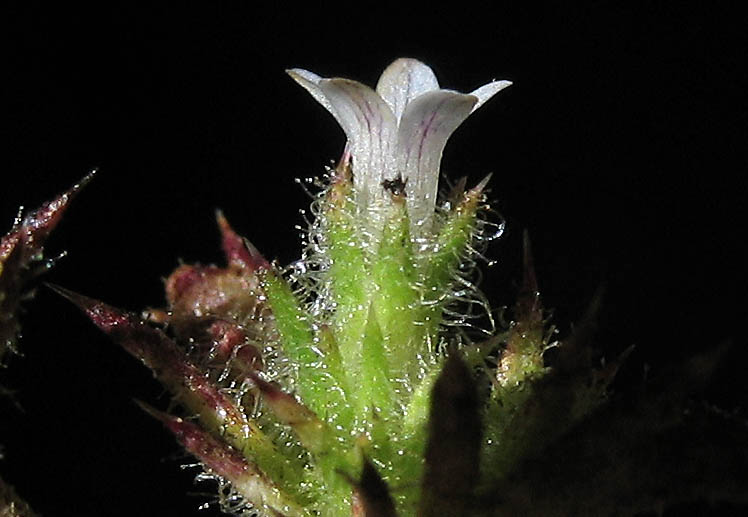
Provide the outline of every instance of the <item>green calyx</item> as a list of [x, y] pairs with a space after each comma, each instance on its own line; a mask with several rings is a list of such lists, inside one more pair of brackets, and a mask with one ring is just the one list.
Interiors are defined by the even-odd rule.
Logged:
[[[300, 408], [314, 417], [318, 425], [311, 431], [292, 419], [286, 418], [297, 439], [309, 451], [311, 471], [319, 471], [321, 486], [313, 507], [323, 515], [350, 515], [352, 487], [348, 480], [359, 480], [364, 458], [371, 463], [389, 488], [400, 514], [413, 514], [418, 506], [432, 387], [443, 365], [441, 351], [448, 340], [442, 325], [442, 312], [449, 303], [455, 275], [472, 242], [482, 193], [476, 190], [463, 193], [463, 199], [437, 223], [438, 227], [427, 242], [414, 242], [410, 235], [410, 223], [403, 193], [395, 193], [385, 208], [380, 236], [366, 233], [353, 198], [350, 176], [340, 170], [320, 199], [319, 218], [312, 228], [327, 267], [315, 273], [316, 291], [309, 299], [295, 294], [292, 285], [273, 269], [263, 273], [262, 287], [276, 322], [282, 350], [294, 367], [292, 385]], [[313, 296], [327, 296], [331, 302], [322, 308]], [[271, 402], [267, 404], [271, 412], [276, 412]]]

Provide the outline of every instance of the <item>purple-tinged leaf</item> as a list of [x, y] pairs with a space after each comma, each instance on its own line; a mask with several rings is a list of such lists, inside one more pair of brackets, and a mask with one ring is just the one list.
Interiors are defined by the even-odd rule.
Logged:
[[95, 169], [65, 192], [51, 201], [46, 202], [38, 209], [29, 213], [14, 224], [10, 232], [0, 240], [0, 263], [4, 263], [6, 257], [11, 253], [14, 248], [21, 247], [22, 251], [20, 259], [24, 267], [40, 252], [46, 239], [59, 222], [74, 197], [95, 176]]
[[248, 461], [233, 447], [217, 439], [194, 423], [159, 411], [142, 402], [138, 402], [141, 408], [157, 419], [172, 432], [183, 447], [202, 462], [211, 472], [230, 482], [232, 486], [253, 508], [267, 510], [271, 508], [274, 514], [289, 516], [304, 515], [304, 511], [288, 500], [277, 487], [255, 464]]
[[[94, 176], [95, 171], [90, 173], [74, 186], [53, 200], [45, 203], [39, 208], [16, 220], [9, 233], [0, 239], [0, 363], [8, 349], [12, 350], [15, 345], [15, 340], [20, 328], [17, 318], [18, 307], [24, 298], [24, 291], [29, 280], [45, 269], [45, 267], [31, 267], [42, 259], [43, 245], [50, 234], [59, 222], [74, 197]], [[46, 267], [50, 266], [52, 262], [47, 262]]]
[[188, 409], [199, 414], [202, 421], [217, 428], [226, 430], [239, 439], [249, 433], [249, 423], [243, 413], [198, 369], [188, 359], [184, 351], [161, 331], [150, 326], [135, 315], [115, 308], [104, 303], [57, 286], [49, 285], [52, 289], [79, 307], [92, 321], [101, 330], [117, 342], [132, 355], [140, 360], [153, 371], [155, 376], [175, 394]]
[[183, 419], [157, 410], [144, 402], [135, 401], [140, 407], [167, 427], [188, 452], [195, 456], [210, 469], [219, 475], [233, 482], [247, 473], [256, 472], [256, 467], [248, 463], [242, 455], [232, 447], [218, 440], [194, 423]]

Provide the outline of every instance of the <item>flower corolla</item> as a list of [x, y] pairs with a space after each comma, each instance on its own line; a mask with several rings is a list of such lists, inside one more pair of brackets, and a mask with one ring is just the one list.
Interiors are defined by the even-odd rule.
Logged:
[[388, 182], [402, 180], [405, 186], [406, 204], [410, 221], [412, 238], [421, 238], [430, 234], [437, 195], [440, 164], [443, 150], [449, 137], [468, 116], [502, 89], [510, 85], [511, 81], [493, 81], [467, 94], [441, 89], [432, 69], [418, 60], [401, 57], [387, 67], [381, 75], [375, 90], [356, 81], [339, 78], [323, 78], [309, 71], [301, 69], [288, 70], [289, 75], [303, 87], [333, 115], [348, 137], [343, 159], [352, 161], [354, 193], [359, 216], [369, 230], [375, 232], [381, 227], [384, 211], [390, 202], [390, 197], [383, 187]]

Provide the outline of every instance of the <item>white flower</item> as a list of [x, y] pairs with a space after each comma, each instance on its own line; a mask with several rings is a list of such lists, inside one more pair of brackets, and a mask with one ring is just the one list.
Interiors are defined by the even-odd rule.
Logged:
[[383, 188], [383, 181], [400, 178], [406, 182], [407, 207], [411, 223], [412, 236], [416, 238], [428, 235], [435, 207], [441, 157], [448, 138], [468, 116], [500, 90], [510, 85], [510, 81], [493, 81], [467, 94], [441, 89], [431, 68], [414, 59], [402, 58], [395, 61], [382, 73], [375, 90], [358, 82], [340, 78], [322, 78], [311, 72], [300, 69], [288, 70], [289, 75], [302, 86], [335, 117], [347, 136], [346, 154], [351, 155], [356, 201], [360, 216], [374, 232], [381, 227], [382, 208], [387, 206], [390, 198]]

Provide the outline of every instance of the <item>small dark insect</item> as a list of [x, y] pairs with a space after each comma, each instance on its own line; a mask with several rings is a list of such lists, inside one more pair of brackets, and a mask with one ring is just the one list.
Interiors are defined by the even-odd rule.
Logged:
[[407, 183], [407, 177], [404, 181], [399, 174], [395, 179], [389, 180], [384, 180], [382, 183], [383, 188], [391, 193], [391, 195], [398, 197], [406, 197], [405, 187]]

